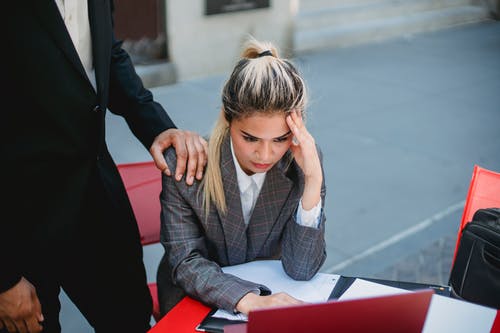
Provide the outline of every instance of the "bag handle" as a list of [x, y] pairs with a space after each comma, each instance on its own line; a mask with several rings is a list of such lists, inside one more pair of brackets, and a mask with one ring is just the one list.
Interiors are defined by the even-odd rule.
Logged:
[[485, 261], [494, 268], [500, 271], [500, 256], [492, 249], [488, 249], [486, 245], [484, 248], [483, 256]]

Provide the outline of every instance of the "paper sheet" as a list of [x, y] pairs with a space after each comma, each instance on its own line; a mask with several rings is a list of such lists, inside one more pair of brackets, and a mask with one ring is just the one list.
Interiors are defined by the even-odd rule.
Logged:
[[[293, 297], [309, 303], [326, 302], [338, 280], [339, 275], [320, 273], [316, 274], [310, 281], [297, 281], [288, 276], [283, 269], [281, 261], [277, 260], [261, 260], [233, 266], [223, 267], [222, 270], [226, 273], [234, 275], [242, 279], [265, 285], [274, 293], [285, 292]], [[238, 316], [223, 310], [218, 310], [213, 316], [237, 320], [242, 320], [240, 313]]]
[[448, 332], [461, 333], [459, 332], [489, 333], [491, 329], [496, 316], [497, 311], [494, 309], [455, 299], [438, 295], [433, 295], [422, 333], [433, 333]]
[[411, 292], [410, 291], [394, 287], [384, 285], [361, 279], [356, 279], [353, 283], [339, 298], [339, 300], [346, 300], [363, 298], [381, 296], [398, 294]]
[[[422, 333], [440, 333], [445, 332], [462, 333], [460, 332], [468, 333], [472, 332], [477, 333], [489, 333], [495, 319], [496, 314], [496, 310], [471, 303], [434, 294], [432, 298]], [[339, 299], [339, 301], [344, 300], [397, 294], [411, 292], [406, 290], [388, 286], [360, 279], [356, 279], [352, 284]]]

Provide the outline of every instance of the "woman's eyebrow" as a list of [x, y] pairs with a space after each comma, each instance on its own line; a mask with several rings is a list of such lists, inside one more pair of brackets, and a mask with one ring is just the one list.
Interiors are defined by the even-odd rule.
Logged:
[[290, 129], [288, 132], [274, 139], [283, 139], [287, 137], [292, 133]]
[[[288, 137], [291, 133], [291, 130], [289, 130], [289, 131], [282, 135], [278, 137], [274, 138], [273, 139], [273, 140], [280, 139]], [[240, 130], [243, 134], [251, 138], [257, 139], [261, 139], [253, 135], [242, 130]]]

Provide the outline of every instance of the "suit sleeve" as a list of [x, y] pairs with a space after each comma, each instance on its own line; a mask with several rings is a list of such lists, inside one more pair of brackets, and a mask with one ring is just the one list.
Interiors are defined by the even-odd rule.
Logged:
[[[298, 280], [310, 280], [319, 270], [326, 259], [326, 245], [324, 236], [325, 230], [325, 223], [326, 217], [324, 211], [326, 189], [324, 175], [320, 193], [322, 204], [320, 216], [320, 220], [318, 228], [300, 225], [296, 220], [296, 209], [285, 227], [282, 242], [282, 256], [281, 260], [285, 271], [292, 278]], [[318, 150], [321, 162], [322, 162], [322, 153]]]
[[[253, 291], [268, 295], [271, 291], [265, 286], [246, 281], [229, 274], [224, 273], [220, 267], [215, 261], [210, 259], [202, 226], [191, 205], [197, 193], [197, 186], [188, 187], [183, 180], [178, 182], [167, 176], [162, 175], [162, 192], [160, 197], [161, 205], [161, 241], [164, 247], [170, 265], [172, 269], [172, 281], [183, 289], [189, 295], [209, 305], [231, 311], [235, 310], [237, 302], [246, 294]], [[170, 168], [175, 165], [172, 149], [168, 149], [166, 156]]]
[[[10, 255], [1, 255], [2, 263], [2, 270], [0, 274], [0, 293], [4, 292], [11, 288], [19, 282], [22, 276], [20, 268], [18, 267], [18, 263], [14, 256]], [[11, 244], [4, 240], [0, 240], [3, 244], [0, 246], [0, 250], [2, 254], [6, 254], [10, 253], [16, 249], [16, 244]], [[12, 237], [12, 234], [6, 233], [4, 234], [8, 237]], [[1, 230], [2, 232], [5, 230]]]
[[109, 110], [113, 113], [124, 117], [128, 125], [134, 134], [148, 150], [149, 149], [155, 137], [166, 129], [175, 128], [174, 124], [162, 106], [158, 103], [154, 101], [152, 93], [144, 87], [142, 81], [136, 72], [130, 57], [126, 51], [122, 49], [123, 42], [116, 39], [113, 32], [112, 39], [112, 46], [110, 63], [109, 100], [108, 104]]

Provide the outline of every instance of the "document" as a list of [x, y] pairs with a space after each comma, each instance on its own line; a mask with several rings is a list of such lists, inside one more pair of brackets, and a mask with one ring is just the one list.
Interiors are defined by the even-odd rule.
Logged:
[[380, 296], [384, 296], [412, 292], [407, 290], [393, 287], [372, 282], [357, 278], [353, 283], [339, 298], [338, 301], [345, 300], [364, 298]]
[[[223, 267], [222, 270], [226, 273], [234, 275], [242, 279], [265, 285], [270, 289], [272, 293], [286, 292], [293, 297], [306, 302], [313, 303], [323, 302], [327, 301], [340, 275], [320, 273], [316, 274], [310, 281], [297, 281], [288, 276], [284, 270], [281, 261], [277, 260], [261, 260], [233, 266]], [[239, 314], [235, 315], [223, 310], [219, 310], [212, 316], [234, 320], [247, 320], [246, 316]]]
[[[462, 332], [467, 333], [471, 332], [480, 333], [489, 333], [491, 329], [497, 313], [496, 309], [491, 308], [452, 298], [434, 294], [432, 298], [431, 302], [422, 333], [436, 333], [449, 332], [458, 333]], [[411, 292], [411, 291], [388, 286], [360, 279], [356, 279], [343, 295], [339, 297], [339, 301], [346, 300], [380, 296]]]
[[452, 332], [457, 333], [464, 332], [489, 333], [493, 325], [497, 312], [495, 309], [490, 308], [472, 303], [438, 295], [433, 295], [422, 333]]

